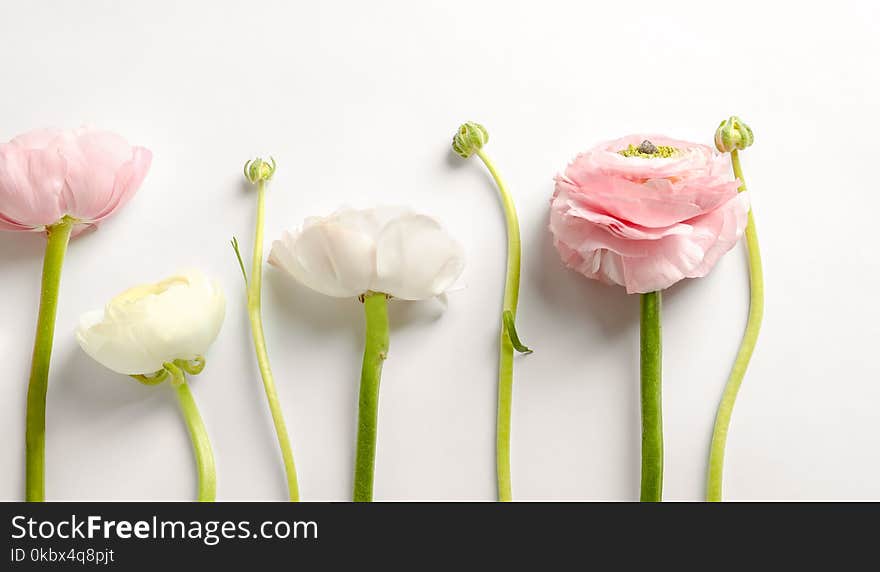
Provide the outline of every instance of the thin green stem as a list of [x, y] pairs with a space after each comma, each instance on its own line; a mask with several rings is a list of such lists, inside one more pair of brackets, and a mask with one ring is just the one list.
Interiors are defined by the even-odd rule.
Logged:
[[285, 470], [290, 501], [299, 501], [298, 485], [295, 464], [290, 442], [269, 361], [262, 322], [261, 305], [262, 265], [265, 203], [265, 182], [261, 180], [257, 184], [258, 202], [251, 275], [247, 288], [247, 306], [257, 360], [277, 436]]
[[[764, 311], [764, 291], [763, 272], [759, 244], [752, 211], [750, 209], [745, 231], [750, 279], [750, 301], [747, 325], [734, 363], [723, 393], [717, 412], [710, 450], [706, 500], [716, 502], [722, 500], [722, 484], [725, 447], [735, 401], [758, 339]], [[746, 186], [737, 150], [732, 150], [731, 155], [735, 177], [741, 181], [740, 192], [746, 191]]]
[[[198, 502], [214, 502], [216, 497], [216, 472], [214, 458], [204, 423], [186, 381], [176, 385], [176, 391], [181, 410], [191, 438], [198, 469]], [[183, 377], [182, 371], [179, 376]]]
[[44, 257], [40, 301], [38, 317], [27, 396], [26, 423], [26, 486], [25, 497], [28, 502], [41, 502], [45, 500], [45, 435], [46, 401], [49, 368], [52, 350], [62, 268], [71, 232], [75, 221], [65, 216], [61, 221], [47, 228], [47, 243]]
[[353, 497], [354, 502], [372, 502], [374, 477], [379, 395], [380, 382], [383, 363], [386, 358], [389, 347], [389, 327], [387, 309], [387, 295], [371, 292], [364, 295], [364, 304], [366, 323], [366, 334], [359, 397], [358, 426]]
[[521, 259], [521, 244], [519, 224], [512, 197], [492, 162], [482, 149], [478, 149], [476, 153], [488, 169], [498, 187], [506, 222], [507, 238], [507, 264], [501, 324], [497, 420], [496, 433], [496, 460], [498, 495], [498, 501], [512, 501], [510, 457], [511, 412], [513, 377], [513, 359], [514, 347], [504, 323], [504, 316], [507, 311], [512, 318], [511, 323], [515, 320], [518, 302]]
[[641, 488], [640, 501], [645, 502], [658, 502], [662, 500], [663, 471], [662, 393], [662, 357], [661, 292], [653, 292], [640, 295], [640, 341], [641, 387], [642, 442], [641, 453]]

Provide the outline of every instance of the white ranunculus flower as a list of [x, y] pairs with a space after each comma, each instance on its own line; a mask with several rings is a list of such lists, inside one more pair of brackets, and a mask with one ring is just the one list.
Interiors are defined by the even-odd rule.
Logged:
[[82, 349], [94, 359], [111, 370], [127, 375], [150, 374], [163, 370], [165, 363], [177, 360], [194, 360], [203, 356], [218, 335], [225, 316], [225, 297], [219, 284], [197, 271], [187, 271], [156, 283], [133, 287], [113, 298], [104, 309], [86, 313], [81, 317], [76, 336]]
[[285, 271], [298, 281], [312, 289], [332, 297], [355, 297], [370, 291], [384, 293], [404, 300], [422, 300], [439, 296], [452, 286], [464, 268], [463, 249], [443, 228], [436, 219], [399, 207], [380, 207], [365, 210], [343, 209], [329, 216], [308, 218], [300, 231], [288, 232], [272, 244], [269, 263]]

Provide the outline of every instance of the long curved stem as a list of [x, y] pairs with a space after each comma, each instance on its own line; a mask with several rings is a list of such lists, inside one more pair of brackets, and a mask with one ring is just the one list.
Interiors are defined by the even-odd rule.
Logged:
[[[758, 339], [764, 311], [764, 291], [763, 272], [759, 244], [753, 214], [750, 209], [745, 231], [750, 279], [750, 298], [749, 313], [746, 328], [735, 361], [728, 379], [717, 411], [710, 451], [706, 499], [710, 501], [721, 501], [724, 457], [727, 437], [735, 401]], [[746, 187], [737, 150], [732, 150], [731, 157], [735, 176], [741, 181], [740, 192], [746, 191]]]
[[496, 433], [496, 461], [498, 496], [499, 501], [512, 501], [512, 493], [510, 457], [511, 413], [513, 377], [513, 359], [514, 347], [504, 320], [504, 315], [509, 312], [511, 325], [515, 319], [518, 301], [521, 260], [521, 244], [519, 224], [514, 204], [511, 196], [493, 163], [481, 148], [476, 153], [488, 169], [498, 187], [506, 222], [507, 238], [507, 264], [501, 324], [497, 418]]
[[49, 368], [52, 350], [62, 268], [74, 221], [66, 217], [57, 223], [47, 228], [47, 244], [44, 256], [40, 301], [38, 317], [27, 396], [26, 423], [26, 486], [25, 497], [28, 502], [41, 502], [45, 500], [45, 435], [46, 401]]
[[380, 382], [383, 363], [387, 356], [389, 345], [389, 326], [387, 310], [387, 296], [383, 293], [369, 293], [363, 295], [366, 323], [365, 345], [359, 394], [358, 427], [353, 498], [354, 502], [371, 502], [373, 497], [373, 490]]
[[261, 180], [257, 184], [258, 201], [251, 274], [248, 286], [247, 305], [256, 355], [266, 395], [276, 432], [285, 470], [290, 501], [299, 501], [298, 485], [295, 464], [290, 442], [269, 361], [262, 322], [261, 307], [261, 297], [264, 216], [265, 208], [265, 182]]
[[662, 339], [661, 316], [661, 292], [654, 292], [640, 295], [640, 316], [641, 408], [642, 423], [641, 474], [641, 488], [640, 501], [645, 502], [658, 502], [662, 500], [663, 473], [662, 389]]
[[204, 423], [187, 384], [183, 382], [176, 386], [176, 391], [181, 410], [191, 437], [198, 470], [198, 502], [213, 502], [216, 497], [216, 472], [213, 454]]

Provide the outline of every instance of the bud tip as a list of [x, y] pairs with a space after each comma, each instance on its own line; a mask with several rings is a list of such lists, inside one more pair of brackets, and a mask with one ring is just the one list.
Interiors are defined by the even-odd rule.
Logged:
[[468, 158], [474, 153], [481, 149], [484, 144], [487, 143], [489, 138], [487, 130], [481, 124], [474, 122], [466, 122], [460, 126], [456, 134], [453, 139], [452, 146], [453, 151], [463, 158]]
[[250, 182], [255, 184], [261, 181], [267, 181], [272, 178], [276, 169], [276, 163], [274, 158], [270, 157], [268, 162], [259, 157], [248, 161], [244, 164], [244, 175]]
[[732, 116], [721, 122], [715, 133], [715, 143], [716, 147], [720, 152], [725, 153], [737, 150], [742, 150], [752, 145], [754, 141], [754, 137], [751, 128], [736, 116]]

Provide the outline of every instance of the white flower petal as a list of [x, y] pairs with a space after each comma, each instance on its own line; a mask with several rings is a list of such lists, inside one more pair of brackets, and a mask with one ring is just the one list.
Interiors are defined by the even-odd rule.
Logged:
[[433, 218], [416, 214], [406, 207], [380, 207], [360, 210], [342, 209], [327, 217], [307, 219], [300, 232], [283, 234], [281, 239], [273, 243], [268, 262], [284, 270], [305, 286], [333, 297], [355, 297], [372, 290], [386, 293], [401, 299], [418, 300], [431, 298], [445, 292], [463, 271], [462, 249]]
[[326, 295], [336, 297], [354, 297], [364, 292], [368, 288], [374, 273], [375, 244], [372, 237], [356, 229], [352, 230], [334, 221], [326, 221], [312, 221], [298, 234], [285, 233], [281, 239], [273, 243], [268, 262], [284, 270], [303, 285]]
[[377, 241], [376, 254], [376, 277], [370, 289], [386, 293], [398, 298], [412, 300], [428, 299], [443, 294], [456, 280], [464, 268], [464, 258], [461, 246], [449, 236], [436, 219], [425, 215], [407, 214], [392, 221], [384, 228]]
[[104, 321], [105, 313], [101, 309], [85, 313], [80, 319], [80, 323], [76, 333], [77, 340], [86, 354], [109, 369], [122, 374], [152, 373], [161, 369], [164, 360], [148, 353], [144, 347], [134, 342], [126, 328], [122, 327], [114, 321]]
[[387, 224], [405, 215], [413, 214], [412, 210], [406, 207], [396, 206], [382, 206], [369, 209], [356, 209], [346, 208], [340, 209], [322, 221], [336, 223], [353, 231], [358, 231], [375, 239], [378, 237]]
[[219, 285], [199, 272], [191, 271], [168, 278], [158, 283], [134, 287], [117, 296], [101, 311], [87, 313], [81, 319], [77, 334], [78, 341], [86, 353], [110, 369], [125, 374], [150, 374], [162, 369], [163, 363], [177, 359], [191, 360], [204, 355], [218, 334], [225, 316], [225, 298]]
[[225, 314], [225, 298], [219, 284], [210, 280], [202, 274], [193, 272], [171, 278], [162, 282], [167, 283], [167, 289], [161, 294], [147, 300], [146, 307], [145, 326], [141, 342], [148, 347], [154, 347], [156, 352], [174, 359], [193, 359], [200, 355], [204, 355], [219, 333]]

